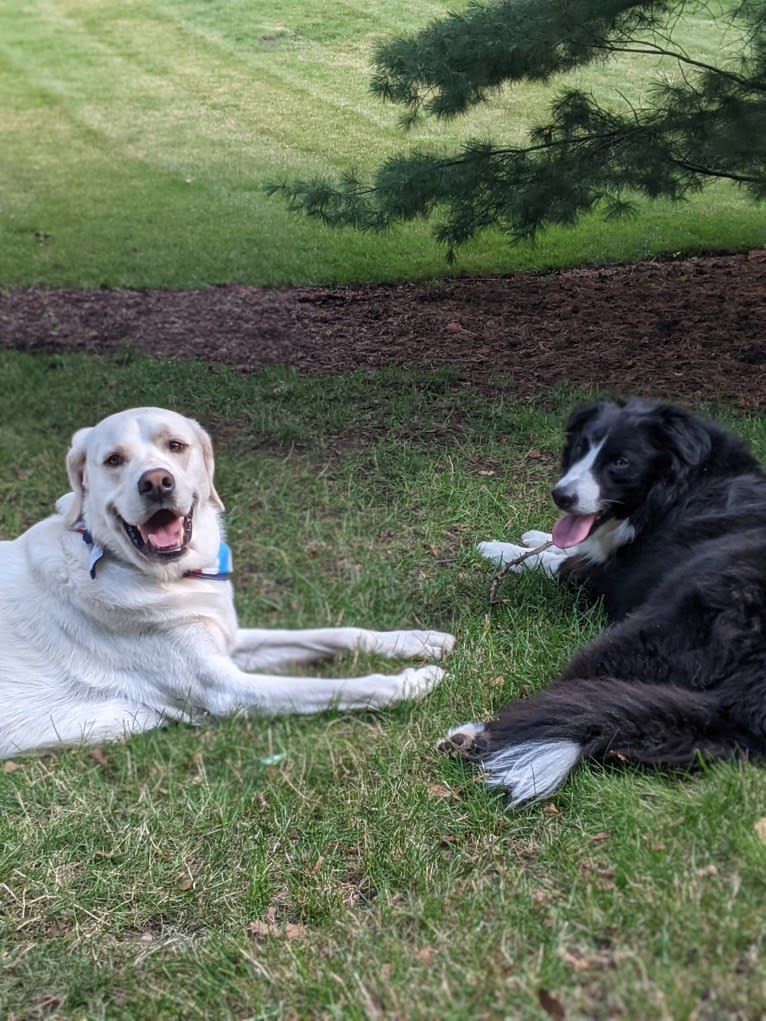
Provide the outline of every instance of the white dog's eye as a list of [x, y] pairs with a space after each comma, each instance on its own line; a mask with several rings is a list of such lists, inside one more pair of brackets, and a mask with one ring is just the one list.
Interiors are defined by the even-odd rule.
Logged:
[[106, 457], [104, 461], [104, 465], [110, 467], [118, 467], [125, 463], [125, 456], [115, 452]]
[[168, 448], [171, 452], [176, 453], [181, 453], [187, 449], [188, 444], [182, 441], [178, 440], [170, 440], [168, 443]]

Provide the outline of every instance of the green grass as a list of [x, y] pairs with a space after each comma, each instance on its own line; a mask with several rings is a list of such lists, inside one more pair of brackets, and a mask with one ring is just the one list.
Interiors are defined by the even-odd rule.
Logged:
[[[506, 582], [489, 631], [482, 627], [490, 576], [473, 552], [475, 541], [552, 523], [548, 491], [555, 469], [562, 416], [577, 396], [558, 390], [545, 408], [480, 396], [450, 372], [386, 371], [315, 380], [276, 370], [247, 376], [193, 364], [166, 364], [128, 353], [118, 359], [0, 354], [0, 391], [4, 412], [0, 435], [0, 535], [11, 536], [46, 512], [66, 485], [63, 461], [68, 436], [76, 427], [132, 403], [158, 403], [196, 414], [217, 437], [217, 481], [227, 505], [242, 623], [288, 625], [353, 622], [378, 627], [421, 625], [454, 629], [460, 640], [444, 684], [424, 701], [385, 712], [311, 718], [230, 720], [198, 731], [177, 726], [104, 747], [99, 758], [76, 749], [0, 774], [1, 1016], [26, 1019], [247, 1018], [540, 1018], [549, 993], [571, 1018], [756, 1018], [766, 1011], [762, 964], [766, 851], [754, 827], [766, 813], [766, 770], [723, 763], [689, 779], [581, 768], [550, 804], [511, 813], [464, 768], [433, 753], [432, 743], [451, 722], [487, 714], [506, 697], [541, 685], [601, 625], [597, 613], [575, 613], [566, 594], [533, 575]], [[762, 456], [766, 455], [766, 420], [717, 411]]]
[[[428, 224], [415, 224], [378, 236], [333, 231], [290, 215], [281, 200], [265, 196], [264, 181], [337, 173], [352, 167], [367, 173], [388, 154], [417, 145], [450, 147], [475, 136], [520, 140], [544, 107], [550, 90], [539, 87], [516, 89], [453, 124], [428, 123], [405, 137], [397, 127], [399, 112], [368, 94], [370, 52], [375, 39], [416, 29], [460, 4], [439, 0], [376, 0], [363, 4], [294, 0], [267, 4], [253, 0], [133, 0], [128, 4], [105, 0], [5, 0], [0, 9], [0, 277], [3, 284], [110, 285], [185, 287], [233, 281], [268, 284], [425, 278], [446, 271], [443, 253], [432, 241]], [[701, 248], [741, 248], [764, 243], [763, 210], [721, 183], [686, 205], [655, 204], [628, 223], [607, 224], [593, 217], [573, 231], [551, 230], [536, 244], [511, 249], [498, 234], [487, 234], [463, 251], [458, 268], [473, 272], [493, 272], [629, 259]], [[640, 101], [648, 80], [644, 62], [623, 61], [580, 73], [578, 83], [605, 95], [618, 89], [630, 101]], [[679, 34], [701, 57], [737, 45], [706, 10], [699, 10]]]

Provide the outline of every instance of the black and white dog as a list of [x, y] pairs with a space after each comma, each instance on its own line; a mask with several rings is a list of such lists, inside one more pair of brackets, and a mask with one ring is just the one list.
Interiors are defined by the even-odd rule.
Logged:
[[766, 755], [766, 473], [737, 438], [675, 406], [635, 399], [599, 403], [575, 410], [567, 424], [562, 477], [553, 490], [553, 499], [563, 513], [550, 536], [539, 531], [525, 534], [522, 547], [496, 542], [481, 543], [480, 553], [500, 565], [552, 538], [554, 545], [524, 561], [517, 569], [537, 568], [578, 585], [592, 598], [601, 600], [612, 625], [577, 655], [548, 689], [505, 706], [491, 723], [467, 723], [450, 730], [440, 746], [474, 760], [486, 771], [488, 784], [508, 789], [513, 804], [552, 794], [582, 757], [593, 757], [675, 768], [690, 768], [698, 761], [740, 753]]

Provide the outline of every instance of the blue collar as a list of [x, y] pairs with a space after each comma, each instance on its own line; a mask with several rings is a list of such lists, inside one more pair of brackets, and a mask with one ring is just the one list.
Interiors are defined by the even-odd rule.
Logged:
[[[186, 572], [182, 577], [189, 578], [197, 578], [207, 580], [227, 581], [234, 570], [231, 549], [225, 541], [221, 540], [215, 562], [202, 569]], [[105, 549], [95, 542], [90, 532], [82, 527], [77, 530], [90, 550], [88, 568], [91, 578], [95, 580], [97, 563], [105, 556]]]
[[231, 550], [227, 543], [221, 539], [216, 560], [213, 564], [199, 570], [189, 571], [184, 574], [184, 577], [199, 578], [207, 580], [216, 580], [225, 581], [229, 579], [233, 571], [233, 564]]
[[79, 528], [77, 530], [88, 547], [90, 552], [88, 564], [89, 573], [92, 579], [95, 579], [96, 573], [96, 566], [105, 554], [105, 549], [101, 546], [95, 543], [91, 534], [87, 529]]

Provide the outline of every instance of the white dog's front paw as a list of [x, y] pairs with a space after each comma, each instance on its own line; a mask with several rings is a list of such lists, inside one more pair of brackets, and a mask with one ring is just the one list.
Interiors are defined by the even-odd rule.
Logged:
[[442, 668], [432, 665], [416, 668], [407, 668], [391, 680], [395, 682], [389, 702], [396, 702], [402, 700], [409, 700], [421, 698], [435, 688], [443, 679], [445, 672]]
[[454, 650], [455, 640], [453, 635], [437, 631], [419, 630], [403, 630], [387, 632], [374, 632], [362, 636], [360, 646], [363, 651], [381, 654], [389, 658], [407, 659], [440, 660]]
[[407, 654], [413, 658], [441, 660], [453, 651], [457, 640], [452, 634], [435, 631], [417, 630], [406, 633], [408, 640], [411, 644], [412, 651]]

